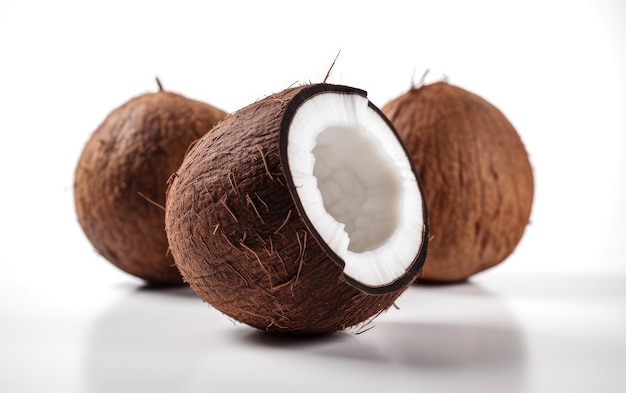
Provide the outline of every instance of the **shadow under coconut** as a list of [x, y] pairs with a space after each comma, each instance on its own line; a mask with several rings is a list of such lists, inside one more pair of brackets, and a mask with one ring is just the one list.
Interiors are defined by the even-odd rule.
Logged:
[[171, 286], [158, 286], [146, 284], [145, 285], [139, 286], [134, 290], [139, 293], [162, 295], [176, 297], [188, 298], [197, 299], [198, 297], [194, 291], [187, 285]]
[[524, 390], [525, 372], [525, 351], [523, 337], [506, 305], [497, 297], [470, 283], [450, 287], [411, 287], [397, 301], [400, 310], [393, 309], [373, 321], [371, 330], [357, 335], [350, 331], [310, 337], [292, 337], [271, 335], [241, 324], [234, 324], [226, 317], [198, 299], [188, 287], [169, 288], [134, 287], [95, 320], [86, 345], [84, 367], [84, 392], [174, 392], [225, 391], [272, 388], [286, 377], [276, 370], [286, 371], [292, 383], [303, 378], [307, 383], [303, 391], [330, 390], [339, 382], [359, 387], [359, 391], [380, 391], [388, 382], [379, 375], [395, 375], [404, 386], [420, 385], [443, 391], [458, 391], [464, 384], [482, 392], [516, 392]]
[[470, 280], [452, 285], [419, 285], [411, 287], [398, 301], [400, 309], [393, 314], [398, 317], [391, 321], [386, 315], [374, 322], [374, 328], [358, 337], [351, 345], [323, 349], [322, 353], [329, 356], [343, 357], [370, 362], [388, 363], [414, 370], [424, 382], [433, 378], [432, 372], [444, 372], [448, 378], [453, 377], [454, 381], [439, 379], [435, 380], [437, 387], [444, 387], [448, 383], [450, 392], [463, 385], [472, 386], [472, 390], [486, 392], [520, 392], [525, 390], [527, 357], [525, 339], [516, 319], [506, 304], [501, 299]]
[[269, 347], [273, 349], [293, 349], [297, 350], [311, 348], [316, 349], [326, 345], [333, 345], [354, 338], [351, 334], [343, 332], [337, 332], [329, 334], [315, 335], [307, 336], [270, 334], [260, 330], [255, 329], [242, 332], [240, 331], [236, 332], [242, 342], [256, 346], [265, 347]]
[[319, 352], [329, 356], [343, 357], [368, 361], [399, 364], [416, 368], [451, 368], [485, 366], [510, 364], [523, 365], [524, 347], [522, 338], [518, 331], [496, 327], [459, 325], [438, 323], [380, 323], [366, 336], [359, 338], [363, 342], [346, 347], [327, 348]]
[[502, 300], [470, 281], [451, 285], [422, 285], [410, 287], [398, 300], [399, 310], [392, 309], [375, 320], [358, 334], [348, 332], [304, 338], [274, 336], [255, 331], [244, 334], [240, 337], [248, 343], [259, 346], [277, 348], [286, 351], [305, 352], [312, 355], [360, 362], [364, 365], [378, 365], [379, 369], [395, 370], [406, 369], [427, 386], [432, 385], [451, 392], [467, 383], [475, 391], [512, 392], [525, 391], [526, 371], [526, 349], [524, 337], [513, 315]]

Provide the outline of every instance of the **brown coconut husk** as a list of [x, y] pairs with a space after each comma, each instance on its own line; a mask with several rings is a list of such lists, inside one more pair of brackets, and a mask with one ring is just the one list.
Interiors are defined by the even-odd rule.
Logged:
[[359, 288], [342, 274], [342, 262], [331, 254], [298, 205], [295, 188], [287, 172], [284, 155], [286, 147], [283, 137], [297, 106], [309, 97], [326, 91], [366, 95], [363, 91], [342, 86], [316, 84], [291, 88], [268, 97], [230, 115], [209, 134], [199, 140], [185, 158], [181, 167], [171, 179], [166, 202], [166, 229], [175, 261], [185, 280], [200, 297], [218, 310], [238, 321], [269, 332], [292, 334], [318, 334], [329, 333], [359, 324], [389, 308], [397, 298], [415, 279], [423, 261], [426, 245], [407, 274], [391, 286], [383, 290]]
[[123, 271], [141, 278], [154, 285], [182, 284], [182, 279], [168, 250], [168, 243], [164, 228], [164, 212], [166, 184], [168, 178], [179, 166], [190, 143], [202, 136], [228, 114], [223, 111], [207, 104], [162, 90], [135, 97], [111, 112], [86, 143], [75, 172], [74, 195], [78, 220], [87, 237], [101, 255]]
[[527, 152], [516, 130], [500, 110], [479, 96], [444, 82], [414, 88], [385, 105], [382, 109], [394, 125], [414, 161], [423, 183], [429, 212], [431, 239], [421, 281], [444, 282], [462, 281], [474, 274], [499, 264], [511, 254], [519, 242], [529, 221], [532, 206], [534, 185], [533, 175]]

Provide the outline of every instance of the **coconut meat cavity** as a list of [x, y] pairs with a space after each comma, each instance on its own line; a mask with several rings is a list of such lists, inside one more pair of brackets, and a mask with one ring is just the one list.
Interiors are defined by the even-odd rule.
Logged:
[[408, 157], [397, 137], [380, 113], [370, 106], [367, 98], [360, 95], [329, 92], [313, 96], [298, 107], [289, 130], [287, 153], [290, 171], [304, 212], [322, 240], [344, 263], [344, 274], [365, 285], [373, 287], [389, 285], [404, 274], [420, 251], [424, 224], [420, 190]]

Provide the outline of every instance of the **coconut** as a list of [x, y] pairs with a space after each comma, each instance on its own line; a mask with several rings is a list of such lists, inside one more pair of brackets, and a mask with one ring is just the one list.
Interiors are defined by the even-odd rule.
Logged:
[[462, 281], [474, 274], [499, 264], [511, 254], [519, 242], [529, 221], [533, 197], [533, 175], [527, 152], [516, 130], [500, 110], [479, 96], [445, 82], [440, 82], [411, 89], [385, 105], [382, 110], [393, 123], [414, 161], [423, 182], [429, 213], [431, 236], [428, 258], [420, 281], [449, 282]]
[[185, 280], [202, 299], [232, 319], [269, 332], [291, 334], [324, 334], [357, 325], [385, 311], [416, 278], [425, 259], [427, 244], [427, 215], [419, 177], [392, 125], [368, 99], [365, 91], [349, 87], [322, 83], [290, 88], [265, 98], [232, 114], [196, 143], [186, 156], [180, 168], [171, 178], [166, 200], [166, 230], [174, 259]]
[[90, 137], [85, 146], [75, 172], [74, 195], [78, 220], [88, 239], [101, 255], [122, 270], [156, 285], [182, 284], [182, 279], [168, 250], [168, 243], [164, 228], [164, 211], [166, 184], [168, 178], [179, 166], [190, 143], [202, 136], [226, 116], [225, 112], [210, 105], [162, 90], [160, 85], [157, 93], [147, 93], [134, 98], [112, 111]]

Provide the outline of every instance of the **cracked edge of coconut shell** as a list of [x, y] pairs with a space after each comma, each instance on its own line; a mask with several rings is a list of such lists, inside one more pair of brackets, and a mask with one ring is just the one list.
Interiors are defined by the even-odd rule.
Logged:
[[[308, 86], [303, 88], [292, 98], [284, 112], [280, 128], [279, 145], [279, 154], [287, 186], [297, 210], [305, 225], [316, 241], [331, 260], [343, 269], [346, 263], [326, 244], [306, 213], [298, 195], [288, 162], [287, 149], [289, 141], [289, 133], [293, 119], [300, 106], [310, 99], [320, 94], [328, 93], [347, 94], [356, 94], [367, 98], [367, 91], [347, 86], [322, 83]], [[427, 253], [429, 228], [427, 206], [422, 183], [413, 161], [393, 124], [383, 113], [383, 112], [368, 99], [368, 106], [382, 118], [400, 144], [410, 164], [411, 170], [416, 179], [422, 202], [422, 210], [423, 222], [421, 245], [419, 251], [403, 275], [388, 284], [379, 286], [369, 286], [362, 283], [343, 273], [342, 278], [350, 285], [366, 293], [374, 295], [391, 293], [409, 285], [417, 278], [424, 265]]]

